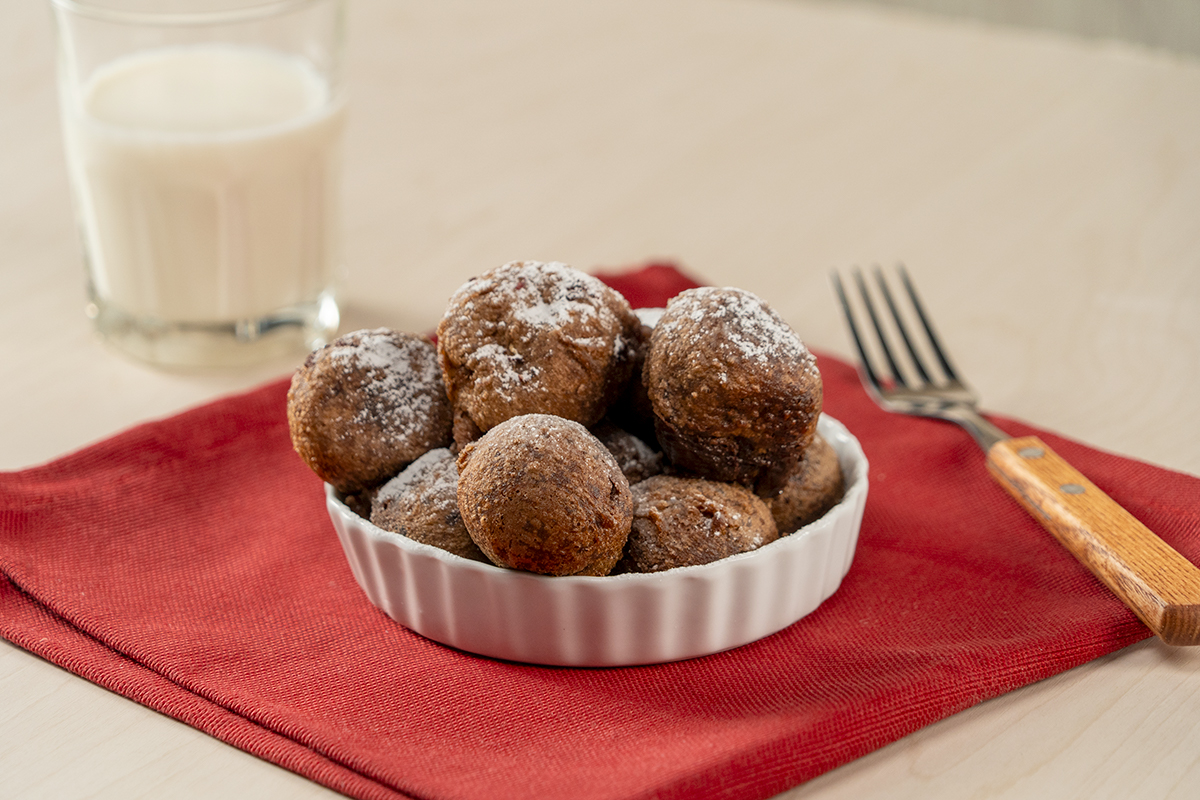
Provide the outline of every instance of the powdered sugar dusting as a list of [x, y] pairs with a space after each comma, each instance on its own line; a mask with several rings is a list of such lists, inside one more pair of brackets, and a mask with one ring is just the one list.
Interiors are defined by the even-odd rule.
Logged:
[[444, 393], [440, 368], [432, 344], [415, 336], [403, 335], [386, 328], [354, 332], [340, 338], [330, 345], [325, 355], [331, 368], [342, 369], [347, 378], [362, 377], [362, 400], [351, 421], [352, 430], [345, 433], [355, 436], [364, 427], [377, 427], [388, 442], [409, 442], [427, 428], [438, 412], [434, 405]]
[[621, 471], [616, 457], [583, 425], [575, 421], [549, 414], [532, 413], [513, 417], [491, 429], [483, 438], [469, 446], [481, 445], [509, 448], [537, 446], [551, 452], [578, 454], [583, 451], [582, 456], [602, 462], [612, 470]]
[[665, 335], [675, 335], [677, 329], [688, 321], [694, 324], [697, 330], [708, 331], [707, 325], [718, 322], [724, 335], [723, 342], [732, 348], [741, 358], [769, 366], [782, 360], [795, 363], [807, 362], [810, 369], [815, 369], [815, 363], [809, 351], [791, 327], [772, 309], [753, 293], [734, 288], [703, 287], [686, 291], [672, 299], [668, 305], [668, 313], [658, 325]]
[[511, 317], [522, 324], [524, 338], [530, 338], [539, 331], [583, 325], [590, 328], [605, 306], [610, 290], [599, 280], [559, 262], [518, 261], [509, 263], [481, 277], [469, 281], [451, 297], [450, 307], [460, 306], [469, 312], [475, 303], [467, 297], [488, 294], [491, 301], [511, 309]]
[[581, 423], [552, 415], [535, 413], [514, 417], [496, 427], [501, 428], [504, 437], [511, 437], [511, 441], [533, 441], [542, 439], [561, 449], [565, 449], [573, 445], [581, 435], [591, 437], [590, 433]]
[[[560, 344], [576, 352], [592, 353], [590, 357], [601, 363], [622, 358], [628, 345], [622, 333], [623, 326], [611, 307], [615, 293], [597, 279], [559, 262], [515, 261], [502, 266], [464, 284], [450, 298], [447, 315], [454, 314], [453, 343], [445, 335], [442, 341], [456, 352], [453, 358], [473, 373], [474, 391], [492, 393], [506, 400], [512, 401], [516, 393], [537, 386], [544, 370], [526, 358], [534, 342]], [[497, 309], [493, 314], [479, 313], [486, 309]]]
[[455, 457], [448, 448], [437, 448], [424, 454], [383, 486], [376, 497], [376, 503], [389, 504], [396, 501], [415, 489], [419, 489], [425, 495], [432, 498], [456, 498], [458, 476]]
[[609, 423], [602, 423], [591, 430], [592, 434], [598, 439], [613, 456], [619, 468], [631, 484], [637, 483], [661, 472], [662, 466], [663, 454], [653, 449], [642, 440], [630, 432]]
[[511, 400], [515, 390], [535, 383], [543, 372], [540, 367], [527, 361], [517, 353], [499, 344], [489, 343], [478, 347], [467, 356], [464, 364], [476, 373], [477, 391], [493, 393], [507, 400]]

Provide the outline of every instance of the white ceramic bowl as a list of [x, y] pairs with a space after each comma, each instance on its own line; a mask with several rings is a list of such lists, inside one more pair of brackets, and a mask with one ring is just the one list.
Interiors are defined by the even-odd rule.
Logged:
[[629, 574], [601, 577], [548, 577], [472, 561], [379, 528], [350, 511], [331, 487], [326, 486], [327, 507], [355, 577], [371, 602], [401, 624], [434, 641], [483, 656], [544, 665], [611, 666], [667, 662], [724, 651], [775, 633], [810, 613], [835, 592], [852, 563], [867, 494], [867, 462], [858, 441], [837, 421], [822, 415], [818, 430], [836, 451], [848, 486], [843, 500], [818, 521], [756, 550], [708, 564], [647, 574]]

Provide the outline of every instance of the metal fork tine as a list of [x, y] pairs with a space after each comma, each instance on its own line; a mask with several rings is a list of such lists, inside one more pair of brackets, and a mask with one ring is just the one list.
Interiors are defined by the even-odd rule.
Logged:
[[854, 270], [854, 276], [864, 305], [873, 325], [883, 354], [892, 374], [892, 379], [897, 385], [908, 386], [895, 359], [885, 336], [884, 330], [860, 270]]
[[[904, 286], [904, 293], [877, 266], [874, 271], [878, 285], [872, 288], [883, 300], [874, 300], [860, 269], [852, 270], [866, 313], [874, 324], [880, 354], [872, 359], [863, 340], [871, 335], [861, 312], [856, 316], [847, 294], [845, 281], [834, 270], [833, 283], [860, 360], [860, 375], [877, 402], [889, 411], [935, 417], [954, 422], [966, 428], [985, 450], [1008, 436], [976, 412], [977, 399], [972, 390], [960, 380], [936, 334], [904, 266], [900, 264], [895, 269]], [[895, 354], [905, 357], [898, 343], [894, 349], [889, 343], [898, 335], [903, 338], [913, 365], [905, 365], [910, 377], [906, 380], [900, 372]], [[884, 329], [881, 318], [887, 314], [877, 307], [886, 300], [898, 333]], [[924, 327], [926, 341], [922, 342], [918, 327]], [[886, 365], [890, 365], [894, 378], [886, 376]], [[901, 316], [901, 306], [911, 304], [911, 309], [905, 308]], [[913, 319], [914, 314], [920, 321], [920, 326]], [[933, 364], [940, 362], [940, 372]], [[902, 296], [906, 292], [908, 303]]]
[[904, 266], [898, 265], [897, 270], [912, 303], [914, 309], [924, 328], [933, 351], [947, 377], [955, 383], [961, 383], [957, 373], [950, 361], [928, 317]]
[[849, 329], [851, 337], [859, 355], [859, 364], [863, 373], [872, 387], [878, 391], [882, 388], [878, 377], [872, 368], [855, 320], [855, 316], [846, 295], [840, 275], [835, 270], [831, 274], [831, 280], [843, 310], [843, 315]]
[[900, 336], [911, 358], [912, 364], [922, 380], [929, 384], [933, 382], [925, 366], [922, 356], [918, 352], [908, 332], [908, 327], [900, 313], [882, 269], [877, 266], [874, 271], [875, 279], [886, 304], [890, 311]]
[[[978, 412], [978, 397], [959, 379], [902, 263], [895, 268], [913, 306], [901, 317], [898, 305], [906, 305], [899, 289], [892, 291], [882, 269], [875, 267], [875, 292], [885, 300], [914, 365], [910, 370], [914, 386], [903, 382], [887, 340], [898, 333], [885, 331], [860, 269], [853, 270], [862, 302], [875, 327], [880, 346], [899, 381], [880, 385], [859, 332], [867, 327], [857, 324], [841, 279], [834, 273], [833, 282], [860, 358], [860, 375], [874, 401], [886, 411], [943, 420], [963, 427], [987, 454], [988, 467], [1000, 484], [1169, 645], [1200, 645], [1200, 570], [1101, 492], [1037, 437], [1011, 437]], [[916, 314], [925, 330], [927, 342], [918, 342], [923, 353], [933, 352], [947, 379], [936, 383], [928, 379], [928, 372], [936, 372], [932, 358], [920, 359], [913, 340], [922, 338], [914, 323], [905, 325]], [[917, 372], [925, 381], [918, 385]]]

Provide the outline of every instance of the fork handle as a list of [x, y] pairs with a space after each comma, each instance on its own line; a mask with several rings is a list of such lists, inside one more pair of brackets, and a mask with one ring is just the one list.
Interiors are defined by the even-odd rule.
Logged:
[[1200, 571], [1036, 437], [1023, 437], [996, 442], [988, 452], [987, 465], [994, 478], [1081, 562], [1168, 645], [1200, 645]]

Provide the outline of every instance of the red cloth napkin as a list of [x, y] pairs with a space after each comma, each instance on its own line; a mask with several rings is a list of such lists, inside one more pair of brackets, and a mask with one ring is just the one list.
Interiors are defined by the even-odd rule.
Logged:
[[[0, 477], [0, 635], [70, 671], [350, 796], [365, 798], [760, 798], [770, 796], [987, 698], [1064, 670], [1148, 636], [1148, 631], [993, 483], [972, 440], [950, 424], [884, 414], [863, 393], [851, 365], [820, 356], [828, 411], [858, 436], [871, 463], [869, 499], [855, 562], [839, 591], [811, 615], [776, 635], [729, 652], [673, 664], [617, 669], [542, 668], [476, 657], [430, 642], [397, 625], [368, 603], [353, 579], [323, 506], [321, 484], [292, 451], [285, 418], [285, 381], [138, 427], [49, 464]], [[1194, 561], [1200, 558], [1200, 480], [1085, 447], [1018, 422], [999, 421], [1011, 434], [1038, 434], [1131, 512]], [[639, 305], [658, 305], [693, 282], [665, 264], [634, 273], [602, 276]]]

